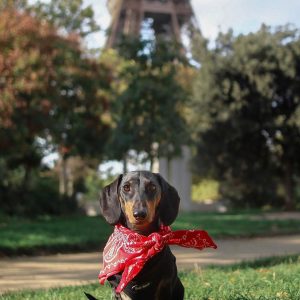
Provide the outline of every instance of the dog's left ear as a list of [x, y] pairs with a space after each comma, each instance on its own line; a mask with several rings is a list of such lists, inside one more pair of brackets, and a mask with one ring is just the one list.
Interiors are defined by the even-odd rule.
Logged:
[[120, 221], [121, 215], [121, 208], [118, 197], [118, 188], [120, 183], [122, 179], [122, 175], [119, 175], [117, 179], [110, 184], [104, 187], [104, 188], [100, 196], [100, 211], [103, 216], [110, 225], [114, 225], [118, 223]]
[[177, 216], [179, 208], [180, 198], [176, 189], [172, 186], [159, 174], [155, 174], [160, 184], [161, 188], [161, 198], [159, 206], [159, 213], [160, 219], [164, 225], [171, 225], [175, 220]]

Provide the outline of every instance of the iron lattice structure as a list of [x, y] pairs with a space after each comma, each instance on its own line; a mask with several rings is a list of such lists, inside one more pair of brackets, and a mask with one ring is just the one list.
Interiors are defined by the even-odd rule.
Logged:
[[140, 35], [143, 23], [148, 21], [148, 24], [150, 24], [155, 36], [163, 36], [163, 38], [172, 39], [178, 42], [182, 42], [182, 35], [183, 31], [191, 38], [194, 32], [199, 30], [190, 1], [191, 0], [108, 0], [107, 5], [112, 18], [107, 40], [106, 47], [116, 47], [122, 35], [129, 35], [139, 37]]

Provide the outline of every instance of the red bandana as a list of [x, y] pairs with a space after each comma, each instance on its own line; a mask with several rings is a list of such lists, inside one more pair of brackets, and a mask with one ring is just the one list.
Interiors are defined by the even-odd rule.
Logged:
[[201, 250], [205, 248], [212, 248], [216, 249], [217, 247], [206, 231], [198, 230], [180, 230], [172, 232], [170, 227], [162, 225], [159, 232], [154, 232], [148, 236], [144, 236], [134, 232], [120, 225], [116, 225], [114, 231], [110, 237], [104, 249], [103, 256], [103, 269], [98, 276], [100, 284], [104, 284], [106, 279], [113, 275], [123, 271], [121, 280], [116, 290], [119, 294], [126, 286], [141, 270], [146, 262], [152, 257], [161, 251], [162, 251], [165, 245], [177, 245], [189, 248], [195, 248]]

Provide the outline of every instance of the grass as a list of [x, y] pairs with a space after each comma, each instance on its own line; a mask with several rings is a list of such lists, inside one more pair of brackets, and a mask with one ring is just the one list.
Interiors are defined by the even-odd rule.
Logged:
[[[271, 299], [275, 300], [284, 299], [289, 299], [293, 300], [300, 299], [300, 256], [291, 256], [287, 257], [280, 257], [260, 260], [249, 263], [244, 263], [236, 265], [223, 267], [213, 267], [186, 272], [180, 272], [179, 275], [185, 287], [185, 299], [190, 300], [260, 300]], [[33, 300], [41, 299], [50, 300], [85, 299], [83, 292], [87, 292], [95, 296], [99, 299], [110, 299], [111, 291], [108, 286], [101, 286], [97, 283], [93, 284], [73, 287], [56, 288], [47, 290], [27, 291], [10, 293], [0, 296], [0, 300], [18, 300], [16, 299]]]
[[9, 255], [15, 255], [26, 254], [28, 255], [35, 254], [65, 252], [71, 252], [98, 249], [102, 246], [113, 229], [107, 225], [103, 219], [99, 217], [73, 216], [67, 217], [45, 217], [32, 220], [27, 219], [11, 218], [0, 221], [0, 254]]
[[183, 283], [186, 288], [186, 299], [215, 299], [246, 300], [251, 299], [255, 300], [272, 299], [300, 299], [300, 292], [299, 288], [300, 284], [300, 258], [295, 256], [289, 258], [282, 262], [275, 264], [270, 259], [269, 263], [265, 260], [263, 263], [257, 262], [230, 267], [211, 268], [204, 271], [200, 270], [190, 273], [184, 273], [182, 279]]
[[174, 224], [173, 229], [193, 229], [198, 228], [207, 230], [212, 237], [220, 238], [229, 237], [237, 238], [238, 237], [251, 237], [255, 236], [278, 235], [293, 233], [300, 233], [300, 220], [268, 220], [263, 218], [263, 214], [259, 212], [248, 212], [226, 213], [201, 213], [193, 212], [191, 213], [184, 213], [179, 216]]
[[[30, 255], [36, 254], [66, 252], [73, 252], [99, 249], [105, 244], [112, 229], [101, 217], [73, 216], [67, 217], [42, 217], [33, 220], [14, 218], [6, 218], [2, 217], [0, 221], [0, 255], [21, 255], [25, 254]], [[215, 213], [181, 213], [172, 227], [174, 230], [181, 229], [206, 229], [213, 238], [228, 237], [243, 237], [267, 235], [295, 233], [300, 233], [300, 220], [268, 220], [261, 218], [256, 218], [261, 213], [227, 213], [223, 214]]]

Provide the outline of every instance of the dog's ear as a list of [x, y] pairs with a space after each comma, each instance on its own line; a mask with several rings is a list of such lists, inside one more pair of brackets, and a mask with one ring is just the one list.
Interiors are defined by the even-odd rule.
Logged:
[[160, 184], [161, 188], [161, 198], [159, 206], [159, 213], [160, 219], [164, 225], [171, 225], [175, 220], [177, 216], [179, 208], [180, 198], [176, 189], [172, 186], [159, 174], [155, 174]]
[[114, 225], [118, 223], [120, 221], [121, 213], [121, 208], [118, 197], [118, 188], [120, 183], [122, 179], [122, 175], [119, 175], [117, 179], [110, 184], [104, 187], [100, 196], [100, 211], [103, 216], [110, 225]]

